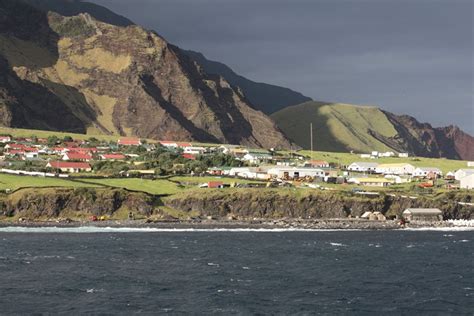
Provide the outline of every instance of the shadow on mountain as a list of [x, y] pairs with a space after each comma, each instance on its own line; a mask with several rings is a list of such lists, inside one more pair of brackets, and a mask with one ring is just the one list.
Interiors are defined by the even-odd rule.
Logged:
[[202, 78], [213, 81], [217, 83], [217, 97], [215, 92], [201, 80], [191, 80], [191, 84], [194, 90], [201, 91], [202, 95], [205, 99], [206, 103], [219, 120], [219, 125], [227, 141], [236, 144], [253, 137], [253, 128], [240, 111], [235, 103], [233, 90], [229, 88], [224, 88], [218, 83], [221, 79], [219, 76], [199, 73], [198, 69], [190, 57], [182, 53], [181, 49], [175, 46], [170, 45], [170, 48], [178, 55], [180, 55], [179, 61], [184, 70], [188, 73], [190, 78]]
[[149, 75], [144, 75], [140, 77], [140, 78], [144, 84], [144, 89], [153, 99], [157, 101], [164, 110], [176, 121], [193, 136], [196, 140], [204, 142], [213, 142], [218, 143], [219, 141], [214, 136], [203, 130], [197, 127], [192, 121], [188, 120], [178, 108], [174, 105], [163, 98], [161, 89], [155, 84], [153, 76]]
[[[6, 37], [2, 42], [0, 48], [0, 92], [0, 101], [4, 106], [2, 114], [2, 123], [9, 123], [12, 127], [16, 127], [85, 133], [90, 122], [94, 121], [96, 117], [93, 110], [87, 102], [85, 96], [75, 88], [45, 80], [35, 74], [35, 70], [54, 66], [59, 59], [58, 46], [59, 36], [49, 26], [47, 14], [19, 1], [0, 0], [0, 35]], [[14, 71], [12, 67], [26, 67], [15, 70], [22, 72], [21, 77]]]

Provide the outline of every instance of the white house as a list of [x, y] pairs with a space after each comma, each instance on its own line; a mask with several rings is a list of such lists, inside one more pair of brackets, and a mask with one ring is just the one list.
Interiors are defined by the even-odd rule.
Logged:
[[389, 152], [379, 153], [379, 155], [377, 156], [382, 157], [391, 157], [395, 156], [395, 153], [390, 151]]
[[349, 165], [347, 169], [350, 171], [363, 172], [371, 172], [375, 171], [377, 166], [379, 165], [378, 163], [370, 162], [353, 162], [353, 163]]
[[442, 176], [442, 172], [439, 168], [431, 167], [420, 167], [416, 168], [413, 174], [413, 176], [418, 177], [427, 177], [431, 175], [434, 176]]
[[376, 173], [384, 174], [409, 175], [413, 174], [416, 168], [412, 165], [407, 163], [392, 163], [388, 164], [380, 164], [376, 169]]
[[367, 159], [371, 158], [371, 155], [369, 154], [362, 154], [361, 153], [360, 158]]
[[196, 155], [203, 154], [206, 150], [206, 148], [202, 147], [190, 146], [192, 147], [184, 147], [183, 153], [188, 154]]
[[461, 181], [460, 180], [463, 178], [469, 175], [474, 174], [474, 169], [458, 169], [454, 174], [455, 180]]
[[409, 154], [407, 153], [399, 153], [398, 156], [400, 158], [408, 158], [409, 156]]
[[474, 189], [474, 173], [460, 179], [460, 188], [463, 189]]
[[11, 142], [11, 137], [9, 136], [0, 136], [0, 143], [6, 143]]
[[243, 156], [242, 160], [247, 161], [253, 164], [255, 164], [271, 160], [273, 156], [268, 153], [264, 152], [255, 152], [251, 151], [249, 152]]
[[268, 169], [268, 174], [274, 177], [282, 179], [285, 178], [294, 178], [315, 177], [324, 177], [325, 175], [324, 170], [318, 168], [292, 167], [276, 167]]
[[22, 159], [27, 160], [34, 160], [39, 158], [39, 153], [37, 152], [25, 152], [24, 154], [24, 158]]
[[467, 164], [468, 167], [474, 167], [474, 161], [468, 161]]

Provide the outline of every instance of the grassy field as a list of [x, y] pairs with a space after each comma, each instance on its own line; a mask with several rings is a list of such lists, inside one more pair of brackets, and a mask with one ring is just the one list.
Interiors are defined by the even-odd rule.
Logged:
[[111, 187], [124, 188], [130, 190], [136, 191], [140, 191], [148, 193], [157, 195], [172, 194], [176, 193], [182, 190], [177, 184], [172, 182], [165, 179], [159, 179], [155, 180], [132, 178], [127, 179], [82, 179], [79, 181], [94, 185], [107, 186]]
[[11, 190], [16, 190], [20, 188], [29, 187], [97, 187], [97, 185], [84, 183], [80, 183], [72, 181], [66, 179], [41, 177], [23, 176], [12, 175], [4, 174], [0, 174], [0, 190], [10, 189]]
[[175, 176], [177, 177], [172, 177], [171, 180], [184, 183], [200, 184], [205, 183], [212, 181], [221, 181], [225, 184], [238, 183], [254, 183], [259, 181], [253, 180], [239, 179], [235, 178], [217, 177], [210, 176], [202, 177], [180, 176]]
[[453, 171], [462, 168], [467, 168], [467, 161], [453, 160], [442, 158], [427, 158], [419, 157], [399, 158], [395, 157], [374, 159], [362, 159], [359, 154], [341, 153], [314, 151], [312, 154], [311, 151], [304, 150], [297, 153], [304, 155], [311, 157], [316, 160], [324, 160], [330, 162], [338, 163], [344, 165], [348, 165], [354, 162], [359, 162], [363, 161], [367, 162], [386, 163], [409, 163], [416, 167], [437, 167], [445, 173], [449, 171]]

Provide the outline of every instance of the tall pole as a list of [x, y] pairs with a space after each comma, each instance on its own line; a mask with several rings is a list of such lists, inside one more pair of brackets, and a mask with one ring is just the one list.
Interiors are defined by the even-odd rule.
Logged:
[[310, 125], [310, 134], [311, 150], [311, 160], [313, 160], [313, 126], [311, 122]]

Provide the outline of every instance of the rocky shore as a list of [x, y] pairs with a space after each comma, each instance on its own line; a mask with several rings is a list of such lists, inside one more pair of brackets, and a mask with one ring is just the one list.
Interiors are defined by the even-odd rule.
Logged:
[[122, 220], [88, 221], [55, 220], [43, 221], [30, 221], [12, 222], [0, 221], [0, 228], [5, 227], [29, 227], [33, 228], [46, 227], [56, 227], [67, 228], [84, 227], [107, 228], [145, 228], [168, 229], [271, 229], [280, 230], [280, 229], [315, 230], [389, 230], [409, 228], [443, 228], [456, 227], [451, 223], [446, 221], [434, 222], [414, 222], [408, 223], [402, 226], [398, 220], [375, 221], [360, 219], [342, 219], [309, 220], [293, 219], [284, 219], [274, 220], [258, 219], [245, 221], [241, 220], [166, 220], [157, 220], [153, 221], [147, 220]]

